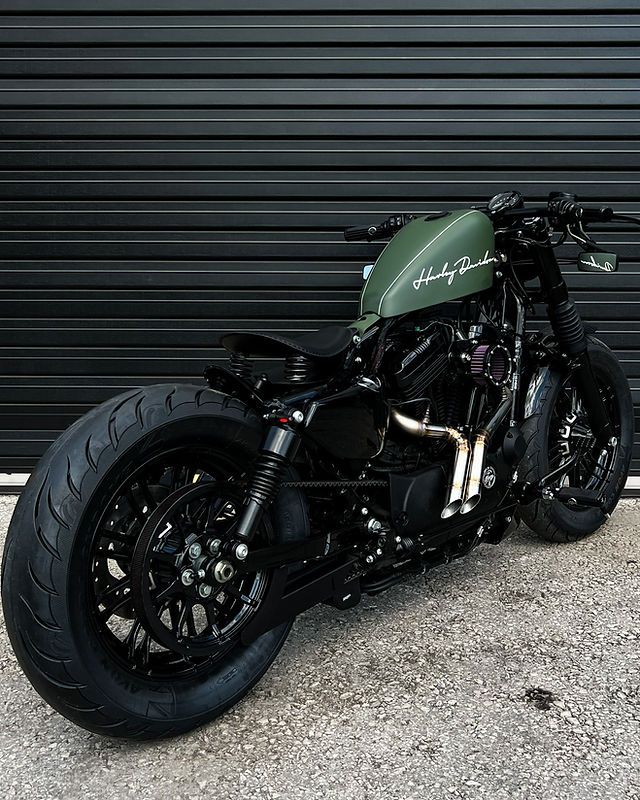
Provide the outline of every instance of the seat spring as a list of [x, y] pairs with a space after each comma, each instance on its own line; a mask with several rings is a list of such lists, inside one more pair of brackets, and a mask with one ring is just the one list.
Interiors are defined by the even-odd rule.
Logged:
[[229, 368], [239, 378], [247, 379], [251, 377], [253, 370], [253, 361], [240, 353], [231, 353], [229, 360]]
[[296, 354], [288, 355], [285, 361], [284, 375], [287, 382], [294, 383], [300, 383], [312, 381], [315, 377], [315, 366], [312, 360], [301, 354]]

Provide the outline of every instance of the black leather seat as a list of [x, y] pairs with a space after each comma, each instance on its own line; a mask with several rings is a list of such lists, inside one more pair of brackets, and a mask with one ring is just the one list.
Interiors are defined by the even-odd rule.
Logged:
[[304, 334], [295, 338], [290, 338], [274, 334], [247, 332], [235, 332], [224, 335], [221, 341], [224, 348], [233, 353], [237, 353], [250, 357], [282, 358], [294, 352], [316, 359], [329, 359], [337, 357], [345, 351], [352, 340], [354, 333], [352, 329], [339, 326], [328, 326], [317, 331]]

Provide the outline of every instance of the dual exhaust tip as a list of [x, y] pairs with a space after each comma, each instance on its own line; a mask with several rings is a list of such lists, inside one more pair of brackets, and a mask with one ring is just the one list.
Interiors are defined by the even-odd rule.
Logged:
[[416, 436], [445, 439], [455, 445], [455, 451], [452, 480], [447, 501], [441, 513], [441, 519], [447, 519], [458, 513], [465, 515], [472, 511], [481, 501], [481, 485], [485, 461], [487, 444], [493, 432], [508, 413], [511, 403], [510, 398], [505, 398], [488, 424], [476, 433], [472, 447], [467, 436], [451, 426], [440, 425], [418, 420], [405, 415], [397, 409], [392, 409], [391, 414], [395, 423], [407, 433]]
[[[472, 448], [467, 439], [467, 457], [464, 465], [464, 481], [460, 490], [452, 485], [452, 489], [449, 496], [448, 501], [441, 514], [442, 519], [448, 518], [459, 512], [463, 515], [469, 513], [481, 502], [481, 483], [484, 466], [487, 437], [483, 430], [476, 435]], [[458, 459], [458, 449], [456, 449], [456, 457], [454, 463], [454, 479], [455, 477], [455, 465]], [[460, 472], [463, 468], [461, 464]]]

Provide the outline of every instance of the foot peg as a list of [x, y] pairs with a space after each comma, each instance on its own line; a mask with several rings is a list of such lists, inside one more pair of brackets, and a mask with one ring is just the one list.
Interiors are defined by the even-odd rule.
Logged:
[[553, 498], [558, 500], [569, 506], [578, 506], [599, 508], [604, 511], [605, 505], [598, 493], [593, 490], [589, 490], [570, 487], [562, 487], [559, 489], [549, 489], [543, 490], [543, 498], [546, 492], [551, 492]]
[[521, 503], [528, 504], [538, 499], [553, 500], [558, 500], [566, 505], [598, 508], [605, 511], [605, 502], [596, 491], [567, 486], [559, 487], [547, 487], [544, 479], [536, 484], [528, 483], [514, 485], [513, 490]]

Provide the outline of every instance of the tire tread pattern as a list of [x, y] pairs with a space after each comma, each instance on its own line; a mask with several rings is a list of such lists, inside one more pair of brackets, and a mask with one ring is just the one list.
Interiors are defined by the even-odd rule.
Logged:
[[[117, 451], [129, 426], [138, 426], [142, 431], [152, 428], [161, 414], [166, 418], [191, 407], [198, 413], [214, 416], [222, 414], [243, 424], [250, 418], [258, 425], [254, 412], [235, 400], [196, 385], [156, 385], [119, 396], [95, 408], [69, 428], [51, 447], [34, 471], [18, 502], [7, 538], [2, 568], [3, 600], [10, 638], [25, 672], [42, 696], [53, 706], [94, 732], [143, 739], [170, 736], [194, 726], [193, 718], [179, 723], [167, 719], [164, 725], [155, 720], [136, 721], [109, 708], [97, 690], [73, 673], [77, 665], [65, 626], [65, 603], [60, 590], [66, 583], [71, 532], [86, 502], [87, 473], [99, 474], [101, 459], [107, 450]], [[25, 635], [20, 604], [34, 621]], [[49, 582], [37, 576], [50, 575]], [[15, 590], [19, 582], [23, 589]]]
[[[562, 543], [575, 542], [596, 531], [607, 520], [605, 513], [596, 514], [596, 509], [591, 509], [588, 525], [586, 517], [577, 515], [570, 520], [565, 507], [558, 501], [538, 499], [518, 509], [521, 519], [538, 535], [549, 542]], [[547, 382], [539, 398], [538, 411], [526, 419], [522, 427], [527, 449], [518, 469], [521, 481], [534, 483], [546, 474], [548, 470], [546, 455], [550, 415], [562, 377], [557, 373], [555, 380]], [[589, 348], [605, 365], [612, 385], [616, 385], [620, 395], [619, 399], [629, 419], [623, 421], [626, 431], [622, 436], [617, 482], [610, 494], [607, 513], [611, 513], [617, 503], [629, 470], [633, 435], [633, 407], [627, 380], [613, 352], [603, 342], [589, 334]]]

